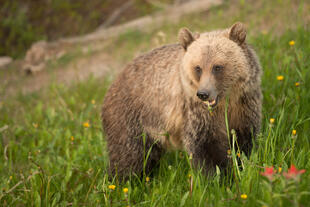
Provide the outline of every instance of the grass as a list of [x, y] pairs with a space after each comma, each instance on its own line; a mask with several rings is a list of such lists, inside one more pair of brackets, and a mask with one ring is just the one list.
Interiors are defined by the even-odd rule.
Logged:
[[[310, 29], [300, 20], [292, 30], [284, 28], [281, 34], [255, 32], [250, 35], [249, 41], [256, 49], [264, 70], [262, 85], [264, 98], [263, 105], [263, 126], [252, 153], [249, 159], [241, 153], [240, 158], [244, 167], [242, 171], [234, 165], [235, 175], [223, 177], [219, 171], [212, 177], [205, 177], [198, 171], [191, 169], [188, 155], [181, 151], [167, 153], [161, 160], [159, 167], [153, 174], [138, 178], [133, 176], [129, 181], [120, 184], [117, 180], [109, 181], [106, 174], [108, 160], [104, 135], [101, 128], [100, 110], [104, 95], [112, 80], [111, 76], [103, 79], [90, 78], [84, 82], [76, 83], [69, 87], [62, 85], [54, 85], [32, 94], [24, 95], [20, 94], [2, 101], [0, 105], [0, 206], [239, 206], [309, 206], [310, 198], [310, 144], [309, 140], [310, 122], [310, 95], [309, 91], [310, 46]], [[123, 36], [119, 37], [115, 50], [111, 51], [120, 54], [129, 59], [139, 51], [146, 51], [155, 35], [148, 33], [144, 35], [133, 32], [128, 40]], [[220, 28], [224, 24], [223, 20], [214, 21], [209, 27], [205, 23], [199, 23], [198, 16], [194, 17], [190, 16], [183, 19], [179, 24], [163, 26], [160, 30], [164, 31], [169, 42], [179, 27], [192, 21], [194, 30], [203, 31], [218, 24]], [[288, 171], [292, 163], [299, 169], [306, 169], [305, 173], [293, 179], [286, 179], [283, 173]], [[260, 174], [267, 166], [273, 166], [277, 171], [272, 182]], [[207, 14], [208, 18], [214, 20], [229, 8], [224, 7], [214, 8], [211, 14]], [[266, 5], [265, 11], [273, 10], [274, 1]], [[246, 17], [247, 11], [251, 13], [253, 9], [248, 6], [247, 10], [241, 13]], [[234, 159], [239, 155], [233, 149], [231, 155]], [[252, 19], [249, 28], [256, 28]], [[293, 46], [288, 45], [291, 40], [296, 41]], [[283, 76], [283, 80], [278, 80], [277, 76]], [[136, 36], [139, 40], [129, 41]], [[123, 188], [128, 188], [128, 192], [124, 193]], [[240, 16], [233, 16], [232, 21]], [[291, 134], [296, 129], [296, 135]], [[274, 122], [269, 122], [272, 117]]]

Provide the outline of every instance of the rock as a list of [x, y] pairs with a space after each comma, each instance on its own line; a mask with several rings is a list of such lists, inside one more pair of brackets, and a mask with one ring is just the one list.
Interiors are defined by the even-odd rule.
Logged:
[[35, 43], [31, 46], [31, 48], [27, 51], [24, 61], [25, 59], [24, 64], [22, 68], [27, 74], [34, 74], [44, 69], [45, 63], [45, 62], [48, 58], [47, 42], [45, 41], [40, 41]]
[[35, 74], [41, 71], [45, 68], [45, 63], [43, 62], [41, 63], [36, 65], [26, 64], [23, 65], [23, 71], [27, 74]]
[[25, 57], [25, 61], [29, 63], [31, 63], [35, 65], [39, 64], [45, 60], [46, 59], [47, 51], [47, 42], [45, 41], [40, 41], [35, 43], [31, 46], [31, 47], [27, 52]]
[[62, 49], [53, 47], [52, 43], [50, 45], [45, 41], [43, 40], [32, 44], [31, 48], [26, 52], [26, 54], [22, 68], [25, 73], [28, 74], [35, 74], [39, 72], [44, 70], [46, 67], [46, 63], [50, 60], [55, 60], [61, 58], [65, 53], [66, 55], [66, 51]]
[[3, 68], [12, 62], [12, 58], [8, 56], [2, 56], [4, 57], [0, 57], [0, 68]]

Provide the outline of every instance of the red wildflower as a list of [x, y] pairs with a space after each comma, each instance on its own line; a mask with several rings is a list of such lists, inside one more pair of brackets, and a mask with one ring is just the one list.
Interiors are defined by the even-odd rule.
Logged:
[[284, 172], [283, 175], [288, 179], [294, 179], [298, 178], [301, 174], [305, 173], [307, 171], [304, 169], [298, 170], [292, 163], [291, 166], [288, 170], [288, 172]]
[[273, 167], [265, 167], [265, 171], [260, 173], [262, 174], [261, 175], [265, 177], [271, 181], [273, 180], [273, 176], [276, 172]]

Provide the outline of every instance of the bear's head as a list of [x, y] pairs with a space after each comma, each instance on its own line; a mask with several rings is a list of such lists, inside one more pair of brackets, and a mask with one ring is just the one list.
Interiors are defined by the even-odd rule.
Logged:
[[210, 107], [215, 107], [218, 103], [222, 103], [226, 96], [237, 96], [244, 84], [249, 78], [249, 73], [250, 67], [247, 61], [246, 55], [242, 48], [245, 46], [246, 31], [244, 25], [240, 23], [236, 23], [230, 28], [225, 30], [212, 32], [201, 34], [193, 34], [186, 28], [181, 29], [179, 33], [179, 41], [184, 49], [184, 54], [182, 62], [181, 73], [182, 83], [187, 94], [198, 101], [202, 101]]

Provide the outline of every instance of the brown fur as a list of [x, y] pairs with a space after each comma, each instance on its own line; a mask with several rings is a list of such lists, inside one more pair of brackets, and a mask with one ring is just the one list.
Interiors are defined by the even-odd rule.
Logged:
[[[126, 177], [131, 173], [140, 174], [143, 170], [143, 165], [147, 152], [151, 152], [145, 167], [147, 173], [158, 162], [163, 152], [168, 149], [183, 149], [193, 156], [194, 164], [204, 167], [206, 172], [213, 170], [215, 165], [223, 167], [228, 165], [227, 152], [229, 145], [226, 131], [225, 118], [225, 100], [229, 96], [228, 111], [229, 127], [236, 130], [241, 150], [248, 154], [252, 147], [252, 139], [260, 129], [261, 113], [261, 91], [260, 87], [261, 67], [255, 53], [245, 41], [246, 34], [244, 26], [240, 23], [236, 23], [229, 29], [194, 35], [187, 29], [182, 29], [179, 34], [179, 44], [166, 45], [156, 49], [137, 58], [125, 68], [111, 86], [105, 97], [102, 113], [103, 127], [105, 131], [108, 145], [111, 173]], [[198, 88], [211, 88], [211, 96], [219, 96], [219, 101], [211, 114], [207, 107], [196, 95]], [[213, 64], [221, 64], [224, 68], [218, 76], [211, 73]], [[193, 69], [196, 65], [201, 65], [202, 73], [199, 79]]]

